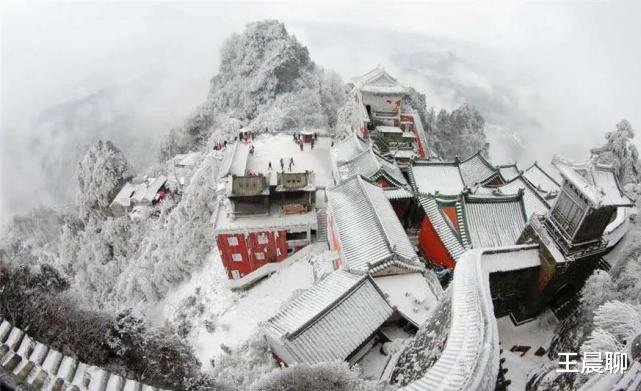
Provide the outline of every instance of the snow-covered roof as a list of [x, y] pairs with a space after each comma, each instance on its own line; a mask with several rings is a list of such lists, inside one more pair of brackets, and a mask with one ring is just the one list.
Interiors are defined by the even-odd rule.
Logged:
[[200, 152], [191, 152], [175, 156], [173, 160], [176, 167], [181, 167], [190, 168], [194, 167], [199, 158], [200, 158], [201, 154]]
[[354, 80], [354, 85], [362, 92], [366, 92], [376, 94], [388, 94], [401, 95], [406, 94], [409, 92], [408, 88], [400, 84], [397, 80], [387, 73], [383, 67], [377, 65], [377, 67]]
[[248, 157], [250, 148], [248, 144], [238, 141], [229, 144], [226, 148], [219, 172], [219, 179], [231, 175], [236, 175], [240, 176], [245, 175]]
[[323, 278], [309, 289], [283, 306], [279, 312], [260, 326], [275, 351], [286, 357], [280, 357], [290, 365], [297, 363], [314, 364], [328, 361], [345, 360], [383, 324], [393, 314], [393, 309], [368, 275], [356, 275], [344, 270], [337, 270]]
[[418, 327], [426, 321], [430, 312], [436, 305], [438, 301], [438, 297], [432, 290], [426, 278], [420, 273], [408, 273], [396, 275], [375, 277], [374, 281], [381, 290], [386, 296], [390, 304], [395, 307], [400, 314], [406, 319]]
[[349, 136], [335, 144], [331, 151], [332, 157], [336, 163], [340, 163], [352, 160], [354, 158], [370, 147], [368, 142], [362, 139], [355, 133], [351, 133]]
[[0, 344], [8, 349], [0, 351], [0, 360], [5, 374], [16, 376], [23, 379], [24, 385], [30, 389], [68, 389], [118, 391], [143, 390], [160, 390], [131, 379], [127, 379], [103, 369], [80, 362], [75, 358], [67, 356], [45, 344], [34, 340], [22, 330], [14, 326], [7, 321], [0, 318]]
[[[451, 291], [451, 324], [448, 337], [444, 349], [435, 364], [430, 367], [421, 378], [408, 384], [404, 389], [414, 391], [439, 390], [467, 390], [490, 391], [495, 389], [499, 366], [500, 353], [498, 329], [494, 314], [491, 294], [489, 284], [488, 271], [484, 269], [484, 258], [487, 250], [469, 250], [458, 261], [450, 287]], [[431, 345], [424, 349], [432, 349]]]
[[139, 185], [135, 185], [129, 182], [127, 182], [121, 189], [112, 202], [112, 206], [116, 204], [124, 207], [128, 207], [131, 205], [132, 197], [136, 191]]
[[[400, 128], [395, 126], [377, 126], [376, 129], [377, 132], [384, 133], [395, 133], [402, 134], [403, 132], [404, 131]], [[412, 135], [413, 137], [413, 132]]]
[[[523, 204], [521, 194], [507, 196], [486, 194], [482, 196], [466, 194], [458, 196], [445, 196], [419, 195], [418, 201], [452, 259], [456, 260], [469, 248], [488, 248], [514, 245], [526, 224], [525, 210]], [[447, 206], [454, 207], [457, 221], [453, 222], [446, 215], [443, 208]]]
[[541, 264], [538, 245], [519, 245], [487, 250], [484, 253], [482, 259], [483, 269], [490, 273], [499, 272], [505, 272], [530, 268], [539, 267]]
[[412, 149], [398, 149], [389, 152], [392, 157], [395, 158], [402, 159], [406, 159], [418, 157], [418, 155], [416, 151]]
[[497, 167], [500, 173], [504, 180], [509, 181], [520, 175], [520, 170], [518, 167], [517, 162], [512, 164], [501, 165], [497, 166]]
[[525, 227], [527, 221], [521, 195], [513, 196], [488, 196], [466, 195], [463, 199], [464, 226], [472, 248], [487, 248], [514, 245]]
[[499, 174], [497, 168], [490, 164], [482, 155], [480, 151], [466, 159], [461, 161], [459, 165], [461, 176], [465, 184], [469, 187], [477, 184], [486, 182]]
[[153, 201], [157, 194], [167, 181], [167, 176], [160, 176], [153, 179], [148, 180], [145, 184], [144, 189], [137, 189], [132, 198], [138, 202], [149, 203]]
[[391, 266], [395, 266], [411, 270], [420, 270], [424, 269], [409, 239], [382, 189], [365, 181], [358, 175], [327, 191], [328, 209], [334, 221], [338, 238], [341, 243], [340, 251], [347, 268], [357, 271], [375, 273]]
[[435, 197], [427, 195], [420, 195], [418, 198], [419, 203], [436, 231], [441, 241], [446, 248], [452, 258], [456, 259], [462, 255], [466, 250], [464, 243], [467, 243], [460, 236], [447, 221], [439, 205], [439, 203]]
[[384, 188], [384, 193], [388, 200], [404, 199], [408, 199], [413, 198], [413, 193], [403, 188]]
[[481, 186], [474, 188], [474, 193], [480, 195], [484, 194], [489, 195], [516, 195], [521, 189], [523, 192], [523, 201], [525, 208], [526, 214], [528, 218], [535, 214], [546, 214], [550, 208], [550, 202], [544, 198], [542, 194], [535, 189], [532, 185], [520, 175], [497, 188], [481, 187]]
[[526, 180], [532, 184], [537, 191], [544, 193], [551, 193], [558, 192], [560, 188], [559, 183], [549, 174], [535, 161], [534, 163], [523, 172], [523, 176]]
[[371, 181], [377, 180], [382, 176], [384, 177], [396, 186], [403, 187], [408, 185], [399, 167], [395, 164], [379, 156], [370, 148], [368, 148], [349, 161], [345, 161], [337, 164], [336, 168], [338, 176], [338, 180], [341, 182], [354, 176], [359, 175]]
[[445, 162], [417, 160], [412, 165], [411, 163], [408, 171], [411, 184], [417, 192], [425, 194], [434, 194], [457, 195], [461, 193], [465, 186], [456, 162]]
[[556, 156], [551, 163], [558, 169], [562, 177], [578, 189], [592, 203], [594, 207], [605, 206], [632, 206], [631, 201], [622, 192], [617, 178], [613, 170], [610, 166], [602, 165], [591, 161], [580, 163], [574, 163]]
[[271, 205], [270, 212], [268, 215], [258, 215], [238, 217], [234, 218], [228, 201], [225, 200], [219, 207], [219, 212], [212, 216], [214, 223], [214, 234], [217, 235], [221, 233], [244, 233], [254, 231], [258, 229], [287, 229], [297, 231], [304, 231], [308, 228], [313, 229], [317, 229], [317, 215], [315, 211], [311, 211], [306, 213], [292, 214], [287, 214], [283, 213], [281, 207], [276, 204]]
[[167, 183], [167, 177], [162, 175], [156, 178], [150, 178], [140, 183], [134, 184], [127, 182], [115, 197], [110, 206], [118, 205], [127, 208], [135, 204], [139, 204], [144, 203], [151, 204], [160, 190]]

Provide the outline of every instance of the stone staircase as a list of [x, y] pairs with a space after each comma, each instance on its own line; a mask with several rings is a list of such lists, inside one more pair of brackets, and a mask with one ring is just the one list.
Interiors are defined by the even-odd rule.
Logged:
[[316, 242], [327, 242], [327, 213], [325, 208], [317, 208], [317, 225]]
[[0, 318], [0, 372], [4, 372], [4, 376], [0, 377], [0, 389], [15, 389], [38, 390], [67, 391], [159, 391], [161, 390], [117, 375], [98, 367], [83, 363], [31, 338], [22, 330], [14, 326], [9, 322]]

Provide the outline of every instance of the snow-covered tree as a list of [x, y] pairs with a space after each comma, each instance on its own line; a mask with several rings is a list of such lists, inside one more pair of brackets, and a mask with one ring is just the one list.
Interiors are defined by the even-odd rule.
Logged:
[[619, 301], [611, 301], [602, 305], [595, 311], [594, 320], [595, 328], [604, 330], [611, 334], [618, 341], [622, 344], [626, 343], [638, 334], [641, 329], [641, 306], [637, 304], [636, 305], [624, 303]]
[[434, 108], [427, 109], [426, 96], [411, 87], [405, 100], [407, 104], [416, 109], [423, 124], [429, 144], [441, 158], [452, 159], [456, 157], [465, 158], [479, 151], [487, 158], [489, 147], [485, 133], [485, 120], [476, 108], [465, 104], [450, 112], [443, 109], [437, 114]]
[[[594, 318], [594, 322], [595, 328], [580, 348], [580, 352], [621, 352], [626, 350], [626, 346], [628, 346], [639, 333], [641, 329], [641, 305], [638, 304], [634, 305], [623, 303], [619, 301], [611, 301], [602, 305], [595, 311]], [[578, 387], [588, 379], [584, 376], [578, 376], [574, 385]]]
[[114, 197], [127, 180], [133, 176], [133, 171], [123, 153], [109, 141], [99, 141], [95, 144], [90, 146], [78, 165], [77, 176], [79, 187], [79, 192], [78, 199], [81, 209], [81, 216], [86, 217], [93, 211], [101, 212], [107, 208]]
[[478, 110], [465, 104], [449, 113], [445, 110], [441, 110], [435, 117], [432, 111], [428, 118], [428, 134], [434, 147], [442, 158], [451, 159], [456, 157], [465, 158], [472, 155], [480, 150], [483, 155], [487, 157], [489, 148], [489, 144], [486, 139], [485, 130], [485, 121]]
[[211, 216], [217, 202], [214, 185], [214, 180], [218, 167], [218, 161], [209, 155], [201, 163], [186, 189], [181, 200], [175, 207], [166, 201], [161, 209], [160, 217], [149, 224], [144, 237], [137, 245], [138, 251], [131, 255], [115, 286], [118, 301], [125, 302], [133, 299], [154, 301], [164, 296], [169, 289], [190, 275], [193, 268], [202, 264], [208, 254], [215, 246], [210, 223]]
[[358, 377], [358, 373], [351, 369], [347, 363], [343, 362], [329, 362], [312, 365], [298, 365], [282, 369], [277, 369], [264, 376], [252, 385], [250, 390], [255, 391], [295, 391], [299, 390], [316, 391], [332, 390], [339, 391], [357, 390], [366, 391], [393, 389], [392, 387], [364, 380]]
[[639, 183], [641, 172], [641, 162], [639, 162], [639, 154], [637, 148], [633, 145], [632, 140], [634, 137], [634, 131], [630, 123], [624, 119], [616, 125], [616, 130], [605, 133], [606, 144], [600, 147], [591, 149], [591, 153], [596, 156], [599, 162], [611, 165], [615, 167], [620, 182], [624, 187], [629, 184], [633, 185]]
[[589, 277], [584, 286], [581, 293], [581, 304], [586, 314], [591, 314], [600, 306], [606, 302], [617, 298], [616, 285], [612, 280], [611, 276], [607, 272], [600, 270], [596, 270], [593, 275]]

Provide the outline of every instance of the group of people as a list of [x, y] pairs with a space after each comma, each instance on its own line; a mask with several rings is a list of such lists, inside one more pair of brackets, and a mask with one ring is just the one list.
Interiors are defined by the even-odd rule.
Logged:
[[213, 147], [213, 149], [217, 151], [220, 150], [225, 149], [227, 145], [227, 141], [225, 140], [222, 142], [216, 142]]
[[[287, 164], [288, 166], [289, 171], [292, 171], [292, 167], [295, 166], [293, 157], [290, 157]], [[284, 159], [281, 157], [279, 161], [280, 163], [281, 171], [284, 171], [285, 169], [285, 165], [286, 159]], [[268, 164], [268, 169], [271, 170], [273, 169], [272, 165], [271, 160]]]
[[[294, 132], [293, 135], [293, 141], [299, 145], [301, 151], [305, 150], [304, 149], [304, 136], [301, 134]], [[314, 145], [317, 140], [318, 136], [316, 132], [314, 132], [310, 141], [311, 150], [312, 149], [314, 149]]]

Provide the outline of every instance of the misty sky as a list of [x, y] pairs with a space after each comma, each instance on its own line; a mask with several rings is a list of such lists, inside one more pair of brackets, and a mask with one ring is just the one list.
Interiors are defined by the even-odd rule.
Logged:
[[[314, 62], [339, 72], [346, 81], [380, 63], [403, 82], [426, 93], [429, 105], [451, 109], [465, 102], [478, 106], [487, 120], [492, 145], [490, 152], [496, 163], [519, 159], [524, 166], [533, 160], [548, 161], [554, 153], [580, 158], [602, 140], [602, 134], [626, 117], [638, 131], [641, 127], [641, 5], [632, 3], [433, 3], [279, 2], [154, 3], [96, 2], [48, 3], [9, 3], [2, 6], [0, 149], [0, 213], [23, 211], [35, 205], [66, 200], [74, 191], [47, 192], [52, 166], [69, 164], [95, 138], [111, 138], [139, 168], [155, 159], [150, 149], [170, 127], [179, 125], [206, 96], [210, 77], [217, 73], [219, 49], [225, 38], [253, 20], [279, 18], [309, 49]], [[514, 136], [526, 147], [522, 152], [513, 145]], [[53, 178], [61, 184], [66, 178]], [[67, 179], [75, 175], [69, 170]]]

